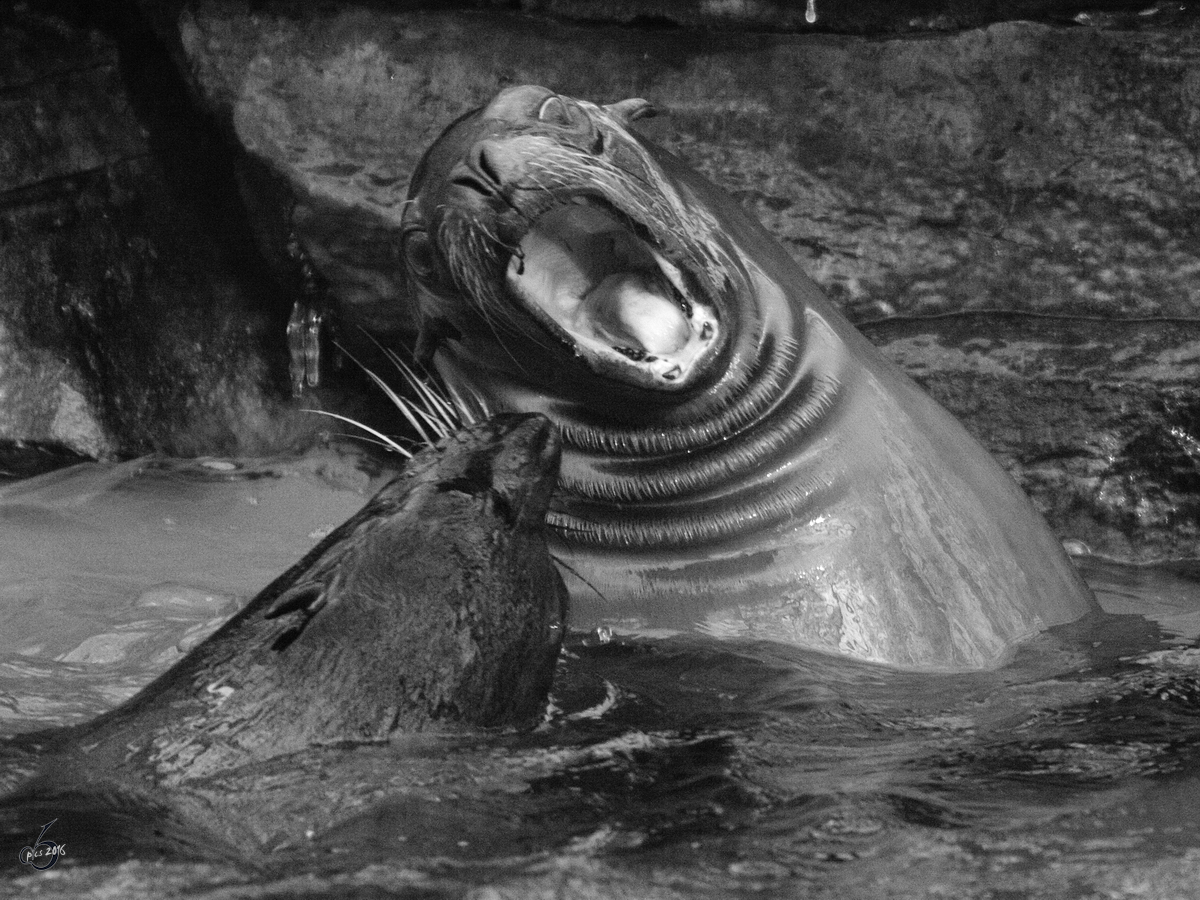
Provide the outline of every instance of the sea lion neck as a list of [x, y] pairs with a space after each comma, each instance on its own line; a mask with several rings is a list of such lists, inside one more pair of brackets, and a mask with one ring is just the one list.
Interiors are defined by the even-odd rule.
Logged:
[[[783, 487], [807, 467], [819, 470], [837, 446], [828, 440], [850, 382], [837, 337], [820, 316], [811, 314], [805, 328], [795, 327], [792, 339], [768, 333], [760, 353], [733, 400], [708, 408], [698, 418], [683, 418], [671, 429], [602, 429], [578, 422], [563, 428], [565, 447], [558, 496], [549, 519], [556, 529], [578, 543], [591, 541], [649, 550], [657, 547], [700, 546], [723, 535], [769, 528], [784, 518], [795, 518], [798, 496]], [[752, 279], [770, 303], [784, 302], [786, 294], [760, 271]]]

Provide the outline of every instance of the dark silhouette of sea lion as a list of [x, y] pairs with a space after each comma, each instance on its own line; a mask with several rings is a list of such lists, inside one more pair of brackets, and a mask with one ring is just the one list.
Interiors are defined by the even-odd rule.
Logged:
[[192, 788], [207, 779], [311, 748], [386, 741], [393, 733], [465, 726], [530, 726], [542, 720], [565, 628], [566, 592], [545, 543], [544, 518], [559, 466], [559, 441], [550, 423], [540, 416], [504, 415], [460, 431], [413, 458], [400, 475], [191, 653], [121, 707], [79, 726], [17, 736], [0, 747], [0, 832], [22, 835], [57, 816], [56, 835], [86, 826], [88, 840], [73, 843], [96, 854], [112, 842], [102, 834], [114, 829], [127, 844], [159, 840], [169, 854], [190, 845], [213, 846], [226, 827]]

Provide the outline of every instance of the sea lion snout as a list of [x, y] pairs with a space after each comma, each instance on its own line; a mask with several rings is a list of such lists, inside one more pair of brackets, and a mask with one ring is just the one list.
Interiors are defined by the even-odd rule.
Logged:
[[478, 142], [469, 148], [461, 162], [453, 168], [450, 174], [449, 182], [469, 194], [473, 192], [483, 198], [492, 198], [500, 195], [505, 184], [511, 180], [513, 175], [511, 161], [506, 159], [500, 147], [493, 142], [485, 140]]
[[520, 173], [520, 157], [508, 151], [503, 143], [489, 139], [485, 139], [478, 142], [469, 149], [463, 164], [478, 180], [483, 186], [483, 191], [499, 193], [505, 184], [513, 181]]

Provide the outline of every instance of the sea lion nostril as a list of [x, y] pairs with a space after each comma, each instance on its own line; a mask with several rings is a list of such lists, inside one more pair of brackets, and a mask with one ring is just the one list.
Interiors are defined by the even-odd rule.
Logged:
[[503, 182], [501, 174], [501, 168], [494, 159], [495, 149], [489, 146], [485, 141], [474, 147], [472, 168], [493, 188], [499, 188]]
[[467, 175], [458, 175], [450, 179], [451, 183], [482, 195], [487, 196], [494, 192], [493, 188], [484, 181], [478, 178]]

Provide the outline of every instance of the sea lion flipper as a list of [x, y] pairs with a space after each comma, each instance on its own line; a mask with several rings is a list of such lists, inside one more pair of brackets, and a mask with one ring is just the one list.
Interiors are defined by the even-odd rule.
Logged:
[[303, 611], [310, 617], [320, 610], [325, 603], [326, 591], [326, 582], [322, 581], [306, 581], [293, 586], [279, 595], [264, 615], [264, 619], [273, 619], [294, 612]]
[[[303, 559], [271, 585], [264, 593], [272, 592], [276, 584], [287, 585], [270, 603], [263, 615], [264, 619], [273, 619], [295, 612], [304, 612], [310, 619], [326, 605], [331, 589], [335, 589], [338, 570], [347, 564], [354, 551], [380, 523], [398, 512], [406, 495], [405, 486], [396, 480], [387, 485], [356, 514], [332, 532]], [[261, 595], [254, 602], [261, 603], [265, 598]]]

